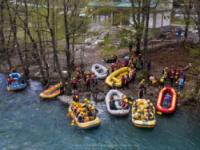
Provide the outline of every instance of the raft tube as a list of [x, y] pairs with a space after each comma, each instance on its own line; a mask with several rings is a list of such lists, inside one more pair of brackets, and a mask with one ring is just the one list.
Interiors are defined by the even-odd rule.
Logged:
[[41, 93], [40, 92], [40, 97], [44, 99], [51, 99], [56, 97], [60, 95], [61, 93], [60, 88], [62, 84], [60, 83], [57, 84], [49, 88]]
[[[155, 113], [155, 108], [152, 103], [151, 103], [153, 107], [153, 108], [152, 112], [151, 112], [153, 116], [152, 115], [152, 120], [148, 120], [136, 119], [134, 117], [136, 113], [135, 108], [136, 110], [136, 104], [138, 109], [139, 105], [145, 105], [143, 106], [147, 105], [147, 100], [145, 99], [138, 99], [135, 101], [135, 105], [132, 106], [132, 122], [134, 125], [134, 126], [142, 128], [154, 128], [156, 124]], [[137, 105], [136, 103], [137, 101]]]
[[100, 64], [93, 64], [91, 70], [96, 76], [98, 79], [105, 79], [107, 77], [108, 73], [108, 69], [102, 65]]
[[121, 87], [122, 85], [121, 79], [123, 75], [124, 75], [128, 74], [131, 70], [131, 68], [127, 67], [123, 67], [119, 69], [110, 74], [106, 79], [105, 82], [108, 86], [112, 87], [112, 86], [114, 82], [114, 86], [117, 87]]
[[124, 94], [117, 90], [112, 90], [114, 89], [110, 90], [107, 94], [105, 98], [107, 110], [111, 115], [119, 116], [123, 116], [128, 115], [130, 111], [130, 107], [127, 109], [123, 109], [123, 108], [116, 110], [111, 109], [110, 106], [111, 97], [114, 95], [116, 100], [119, 100], [119, 103], [121, 99], [122, 101], [122, 97]]
[[96, 117], [94, 120], [82, 123], [81, 121], [80, 123], [71, 109], [71, 105], [68, 110], [68, 114], [70, 118], [71, 117], [75, 124], [77, 126], [82, 129], [87, 129], [99, 126], [101, 123], [101, 121], [99, 117]]
[[11, 85], [7, 86], [7, 90], [10, 91], [19, 91], [24, 90], [27, 86], [27, 84], [25, 83], [20, 83], [16, 81], [17, 82], [12, 83]]
[[[164, 88], [160, 90], [157, 101], [156, 106], [157, 111], [161, 112], [165, 114], [170, 114], [174, 112], [176, 108], [177, 99], [177, 95], [175, 89], [171, 87], [164, 87]], [[162, 105], [164, 98], [165, 94], [166, 94], [168, 93], [170, 94], [172, 98], [170, 102], [171, 102], [169, 108], [166, 108], [162, 106]]]
[[21, 74], [16, 72], [12, 73], [10, 73], [9, 76], [10, 77], [16, 80], [19, 80], [21, 78]]

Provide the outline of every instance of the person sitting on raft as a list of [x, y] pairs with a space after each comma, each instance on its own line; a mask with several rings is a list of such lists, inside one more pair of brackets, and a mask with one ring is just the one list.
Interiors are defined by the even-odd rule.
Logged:
[[124, 95], [122, 98], [121, 105], [123, 109], [128, 109], [129, 107], [128, 99], [127, 96]]
[[169, 107], [171, 100], [172, 97], [171, 96], [169, 93], [167, 93], [164, 98], [164, 105], [165, 107]]
[[73, 101], [75, 102], [79, 102], [80, 98], [81, 97], [77, 94], [74, 94], [73, 97]]
[[78, 121], [80, 122], [84, 122], [84, 113], [82, 111], [78, 116]]
[[95, 107], [91, 104], [88, 104], [87, 108], [88, 110], [88, 115], [90, 119], [90, 120], [94, 120], [96, 117], [97, 112], [96, 111]]
[[15, 79], [14, 79], [9, 76], [8, 75], [7, 82], [8, 86], [12, 84], [14, 81], [15, 83]]
[[110, 102], [110, 109], [112, 110], [116, 110], [118, 108], [116, 108], [114, 96], [112, 96]]

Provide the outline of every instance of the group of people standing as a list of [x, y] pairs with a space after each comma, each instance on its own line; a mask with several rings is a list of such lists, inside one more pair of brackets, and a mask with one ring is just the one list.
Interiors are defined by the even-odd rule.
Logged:
[[163, 74], [160, 80], [160, 83], [161, 81], [162, 85], [166, 85], [164, 84], [168, 81], [166, 80], [169, 80], [171, 86], [174, 87], [172, 86], [177, 86], [180, 91], [183, 89], [185, 82], [186, 78], [184, 72], [181, 70], [177, 69], [172, 66], [170, 69], [167, 67], [164, 68], [162, 74]]
[[89, 91], [91, 90], [91, 86], [93, 85], [97, 85], [98, 84], [98, 80], [95, 74], [91, 72], [83, 72], [79, 66], [77, 66], [75, 72], [75, 76], [73, 77], [71, 81], [72, 89], [74, 90], [78, 90], [78, 87], [82, 87], [84, 84], [84, 86], [88, 92]]

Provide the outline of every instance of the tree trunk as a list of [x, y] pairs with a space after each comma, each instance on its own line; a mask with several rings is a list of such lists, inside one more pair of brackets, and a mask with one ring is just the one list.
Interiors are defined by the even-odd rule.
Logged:
[[[64, 0], [64, 20], [65, 26], [64, 24], [65, 30], [65, 37], [66, 45], [65, 52], [66, 58], [66, 62], [68, 74], [67, 80], [69, 84], [70, 83], [71, 77], [72, 71], [71, 62], [72, 64], [71, 59], [72, 55], [71, 57], [70, 47], [70, 36], [68, 26], [69, 22], [68, 21], [68, 17], [67, 15], [68, 11], [68, 7], [66, 1], [67, 0]], [[68, 85], [67, 90], [67, 94], [70, 95], [71, 95], [72, 91], [72, 89], [70, 85], [71, 84]]]
[[10, 43], [10, 42], [12, 34], [12, 30], [10, 27], [10, 31], [7, 43], [7, 47], [5, 48], [6, 52], [6, 56], [9, 69], [10, 71], [12, 68], [12, 63], [10, 59], [10, 52], [9, 51], [10, 47], [9, 49]]
[[[29, 72], [30, 74], [29, 67], [28, 55], [27, 40], [27, 28], [25, 28], [24, 31], [24, 45], [25, 43], [24, 49], [24, 53], [25, 59], [24, 57], [25, 64], [24, 69], [25, 67], [25, 71], [24, 74], [27, 79], [29, 78]], [[26, 0], [24, 0], [25, 6], [25, 11], [26, 9], [25, 14], [25, 21], [27, 25], [29, 21], [28, 18], [29, 20], [28, 15], [28, 9], [27, 5]]]
[[184, 40], [186, 41], [188, 37], [189, 26], [190, 24], [191, 16], [192, 4], [192, 0], [185, 0], [184, 3], [184, 14], [185, 28]]
[[184, 40], [186, 41], [188, 37], [189, 24], [191, 24], [187, 21], [185, 24], [185, 32], [184, 37], [185, 39]]
[[[23, 55], [21, 51], [20, 46], [18, 42], [17, 33], [17, 16], [15, 12], [15, 14], [12, 18], [12, 15], [11, 10], [9, 5], [7, 1], [6, 3], [8, 11], [8, 14], [11, 27], [11, 30], [13, 34], [13, 41], [12, 46], [13, 50], [16, 50], [19, 57], [19, 59], [21, 63], [21, 65], [23, 66], [23, 70], [25, 73], [25, 69], [24, 66], [26, 65], [23, 59]], [[18, 7], [16, 3], [15, 10], [16, 11], [18, 11]]]
[[4, 52], [5, 48], [5, 44], [4, 29], [4, 0], [0, 0], [0, 54]]
[[136, 31], [136, 49], [137, 53], [139, 53], [141, 49], [141, 44], [143, 36], [144, 25], [145, 21], [145, 11], [144, 11], [145, 9], [144, 4], [145, 0], [139, 1], [138, 0], [137, 13], [135, 13], [136, 5], [134, 0], [131, 0], [132, 10], [132, 15], [133, 23], [134, 21], [133, 27]]
[[39, 4], [39, 1], [37, 0], [37, 32], [36, 30], [39, 42], [39, 51], [41, 56], [41, 60], [43, 61], [45, 68], [45, 77], [46, 81], [45, 79], [44, 84], [47, 84], [49, 79], [49, 66], [46, 59], [45, 53], [45, 49], [43, 45], [41, 32], [40, 29], [41, 28], [39, 14], [39, 6], [38, 8]]
[[[54, 10], [55, 12], [54, 7], [54, 3], [51, 5], [53, 5], [52, 16], [52, 26], [51, 26], [49, 21], [50, 17], [50, 2], [51, 1], [47, 0], [47, 12], [46, 21], [48, 28], [50, 32], [52, 46], [53, 48], [53, 53], [54, 57], [57, 70], [62, 81], [63, 86], [66, 87], [65, 85], [65, 81], [63, 76], [62, 73], [58, 57], [57, 46], [56, 42], [55, 27], [55, 18], [54, 14], [55, 16], [54, 12], [55, 14]], [[65, 88], [64, 89], [65, 91]]]
[[146, 62], [147, 56], [146, 56], [148, 49], [148, 39], [149, 25], [149, 17], [150, 13], [149, 15], [150, 7], [150, 0], [146, 0], [146, 10], [145, 8], [146, 16], [145, 30], [144, 37], [144, 64], [146, 67]]

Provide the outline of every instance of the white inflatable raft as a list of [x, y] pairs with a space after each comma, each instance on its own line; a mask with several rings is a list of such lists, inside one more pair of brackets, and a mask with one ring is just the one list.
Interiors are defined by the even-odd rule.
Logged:
[[[106, 101], [106, 105], [108, 112], [112, 115], [119, 116], [123, 116], [128, 115], [130, 110], [130, 106], [126, 109], [122, 108], [121, 103], [120, 105], [123, 96], [124, 94], [117, 90], [113, 90], [113, 89], [109, 91], [106, 96], [105, 101]], [[112, 96], [113, 97], [115, 102], [114, 102], [116, 109], [111, 109], [110, 103], [111, 101]]]
[[107, 77], [108, 73], [108, 69], [102, 65], [100, 64], [93, 64], [92, 67], [91, 71], [95, 74], [98, 79], [105, 79]]

